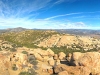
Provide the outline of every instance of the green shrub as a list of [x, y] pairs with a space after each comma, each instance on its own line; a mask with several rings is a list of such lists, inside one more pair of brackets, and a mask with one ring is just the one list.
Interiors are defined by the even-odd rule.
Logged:
[[33, 69], [29, 69], [28, 72], [23, 71], [25, 72], [20, 72], [19, 75], [36, 75], [37, 74]]
[[28, 59], [29, 63], [34, 64], [32, 65], [37, 65], [38, 63], [33, 55], [29, 55], [31, 56], [28, 56]]
[[11, 48], [10, 51], [13, 52], [18, 51], [14, 48]]
[[28, 54], [28, 52], [26, 51], [22, 51], [23, 54]]
[[37, 65], [39, 63], [35, 60], [31, 60], [30, 63], [30, 64]]
[[0, 51], [2, 51], [2, 49], [0, 47]]
[[20, 72], [19, 75], [34, 75], [28, 72]]

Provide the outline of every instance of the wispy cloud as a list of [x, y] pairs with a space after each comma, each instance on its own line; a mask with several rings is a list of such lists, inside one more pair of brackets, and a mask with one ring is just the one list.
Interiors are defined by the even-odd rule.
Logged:
[[81, 12], [77, 12], [79, 13], [72, 13], [60, 15], [49, 17], [44, 19], [47, 20], [48, 20], [60, 17], [72, 15], [79, 14], [81, 14]]
[[58, 0], [53, 4], [59, 4], [65, 2], [74, 2], [79, 0]]
[[76, 17], [71, 17], [74, 18], [85, 18], [87, 16], [74, 16]]
[[[74, 17], [76, 16], [72, 17], [74, 18], [82, 18], [87, 17], [91, 15], [96, 13], [100, 13], [100, 11], [96, 11], [94, 12], [79, 12], [66, 14], [58, 15], [46, 18], [44, 19], [47, 20], [48, 20], [60, 17], [66, 16], [77, 15], [81, 15], [79, 16]], [[87, 15], [84, 15], [85, 14]], [[88, 14], [89, 14], [89, 15], [88, 16]]]
[[[9, 17], [14, 16], [12, 17], [26, 16], [28, 14], [29, 16], [29, 13], [37, 11], [47, 6], [48, 4], [51, 0], [45, 0], [47, 1], [41, 0], [30, 0], [32, 1], [24, 0], [11, 0], [13, 1], [8, 0], [2, 1], [4, 0], [0, 0], [0, 16], [5, 17]], [[27, 1], [28, 1], [28, 2], [27, 3]], [[9, 4], [9, 2], [10, 2], [10, 3]]]
[[68, 0], [59, 0], [54, 3], [55, 4], [59, 4], [66, 1], [70, 1]]

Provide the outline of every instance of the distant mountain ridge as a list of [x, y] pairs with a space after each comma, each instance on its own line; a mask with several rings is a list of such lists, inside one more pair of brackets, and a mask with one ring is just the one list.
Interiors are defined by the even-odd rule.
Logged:
[[54, 31], [57, 31], [61, 33], [65, 33], [78, 35], [88, 35], [93, 34], [100, 35], [100, 30], [96, 30], [86, 29], [58, 29]]
[[13, 32], [19, 32], [27, 30], [30, 30], [25, 28], [19, 27], [15, 28], [2, 29], [1, 28], [0, 33]]
[[100, 30], [96, 30], [88, 29], [32, 29], [35, 30], [52, 30], [56, 31], [60, 33], [65, 33], [78, 35], [88, 35], [93, 34], [100, 35]]
[[88, 29], [35, 29], [37, 28], [33, 29], [29, 29], [20, 27], [16, 27], [18, 28], [14, 28], [2, 29], [1, 28], [0, 33], [13, 32], [19, 32], [27, 30], [41, 30], [46, 31], [44, 30], [48, 30], [52, 31], [50, 30], [56, 31], [62, 34], [63, 33], [64, 33], [67, 34], [65, 33], [70, 34], [79, 35], [84, 36], [88, 36], [86, 35], [92, 36], [97, 35], [95, 36], [100, 36], [100, 30], [96, 30]]

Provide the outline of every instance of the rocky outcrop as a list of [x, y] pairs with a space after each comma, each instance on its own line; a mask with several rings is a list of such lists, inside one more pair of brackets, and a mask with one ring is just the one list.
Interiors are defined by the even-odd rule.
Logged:
[[67, 71], [69, 75], [70, 74], [79, 75], [80, 73], [80, 67], [76, 67], [64, 65], [65, 64], [59, 64], [61, 65], [56, 65], [58, 66], [54, 67], [54, 71], [55, 73], [59, 73], [63, 71]]
[[[92, 52], [82, 53], [76, 52], [74, 53], [73, 53], [69, 62], [73, 65], [73, 64], [77, 66], [83, 66], [89, 69], [87, 70], [90, 71], [91, 74], [98, 74], [100, 71], [99, 72], [100, 68], [99, 65], [100, 67], [100, 53], [98, 52]], [[84, 70], [86, 70], [85, 68]]]
[[10, 75], [8, 70], [9, 66], [8, 62], [6, 60], [7, 57], [1, 54], [0, 55], [0, 75]]
[[62, 64], [59, 65], [54, 68], [54, 72], [57, 73], [59, 74], [57, 75], [61, 74], [60, 73], [64, 75], [63, 73], [65, 72], [65, 74], [70, 75], [90, 75], [91, 72], [90, 71], [87, 67], [81, 66], [69, 66]]
[[41, 57], [42, 56], [37, 53], [34, 54], [36, 59], [42, 61], [43, 61], [43, 58]]
[[[9, 73], [9, 70], [12, 70], [13, 67], [15, 70], [20, 72], [21, 71], [28, 71], [29, 69], [33, 69], [38, 72], [39, 72], [40, 75], [45, 75], [43, 74], [48, 75], [53, 74], [55, 73], [59, 75], [100, 75], [100, 53], [98, 52], [88, 52], [84, 53], [78, 52], [69, 53], [66, 57], [66, 54], [62, 52], [57, 53], [59, 54], [54, 54], [54, 53], [51, 49], [43, 50], [39, 48], [35, 49], [23, 48], [19, 48], [21, 49], [16, 49], [20, 51], [12, 52], [8, 52], [8, 54], [5, 50], [5, 52], [1, 52], [0, 57], [0, 74], [3, 75], [8, 75], [12, 73]], [[27, 54], [22, 53], [23, 50], [27, 51]], [[35, 59], [37, 62], [34, 61]], [[37, 63], [37, 66], [36, 64]]]

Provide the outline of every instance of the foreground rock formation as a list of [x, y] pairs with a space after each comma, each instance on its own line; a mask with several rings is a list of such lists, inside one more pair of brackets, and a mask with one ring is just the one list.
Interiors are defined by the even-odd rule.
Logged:
[[[98, 52], [88, 52], [84, 53], [78, 52], [69, 53], [68, 55], [64, 54], [66, 53], [60, 52], [57, 54], [56, 54], [49, 48], [46, 50], [42, 50], [41, 48], [37, 48], [33, 49], [24, 47], [18, 47], [14, 48], [17, 50], [15, 52], [11, 52], [11, 51], [4, 48], [9, 47], [7, 46], [12, 47], [8, 49], [12, 49], [14, 47], [6, 42], [6, 45], [1, 52], [0, 50], [0, 75], [18, 75], [22, 72], [29, 72], [33, 74], [34, 75], [49, 75], [53, 74], [60, 75], [100, 75], [100, 53]], [[3, 45], [4, 45], [3, 41], [1, 41], [1, 48], [2, 46]]]

